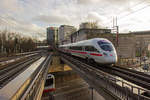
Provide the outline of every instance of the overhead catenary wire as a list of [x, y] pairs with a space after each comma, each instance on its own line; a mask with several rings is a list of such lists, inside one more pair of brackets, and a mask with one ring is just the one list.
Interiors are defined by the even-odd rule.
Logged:
[[119, 18], [120, 19], [124, 18], [130, 15], [142, 10], [149, 7], [150, 5], [150, 4], [148, 5], [147, 5], [143, 7], [131, 12]]
[[[128, 16], [133, 14], [144, 9], [148, 8], [150, 5], [149, 3], [149, 5], [145, 5], [145, 6], [136, 10], [132, 11], [127, 14], [120, 16], [121, 14], [117, 16], [118, 19], [119, 20], [127, 17]], [[134, 8], [144, 3], [146, 3], [146, 0], [144, 0], [136, 4], [132, 7], [130, 9]], [[111, 21], [107, 22], [107, 24], [112, 22], [112, 18]], [[123, 10], [121, 11], [119, 12], [121, 12], [125, 11]], [[114, 16], [112, 17], [113, 19], [114, 17]], [[115, 16], [115, 17], [116, 17], [116, 16]]]

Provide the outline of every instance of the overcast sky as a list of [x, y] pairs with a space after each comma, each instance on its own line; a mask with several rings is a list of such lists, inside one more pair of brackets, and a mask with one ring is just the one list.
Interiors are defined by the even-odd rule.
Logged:
[[100, 26], [107, 27], [112, 27], [112, 20], [113, 16], [117, 16], [118, 18], [118, 23], [120, 32], [137, 31], [150, 30], [150, 1], [148, 0], [0, 0], [0, 29], [7, 29], [14, 32], [21, 32], [25, 35], [43, 38], [45, 35], [46, 31], [46, 27], [51, 26], [58, 26], [64, 24], [73, 25], [77, 28], [81, 22], [90, 21], [97, 21]]

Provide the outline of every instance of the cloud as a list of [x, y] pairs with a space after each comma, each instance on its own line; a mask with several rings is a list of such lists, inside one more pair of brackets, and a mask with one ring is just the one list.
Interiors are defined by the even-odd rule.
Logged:
[[0, 5], [0, 9], [3, 9], [3, 11], [10, 12], [18, 12], [22, 10], [23, 10], [21, 6], [20, 7], [20, 3], [19, 0], [1, 0]]
[[12, 31], [17, 32], [26, 33], [26, 35], [30, 35], [31, 37], [31, 33], [45, 33], [45, 28], [40, 27], [35, 24], [30, 23], [18, 20], [10, 16], [6, 16], [4, 17], [0, 16], [0, 27], [4, 29], [7, 28]]
[[[1, 0], [0, 7], [0, 28], [4, 28], [7, 27], [14, 31], [21, 32], [25, 34], [30, 33], [30, 35], [35, 35], [32, 33], [45, 33], [46, 31], [46, 27], [49, 25], [54, 25], [58, 26], [62, 24], [66, 24], [78, 26], [81, 22], [88, 21], [98, 21], [101, 26], [110, 25], [107, 27], [110, 27], [112, 16], [118, 16], [118, 19], [121, 14], [123, 17], [130, 12], [142, 7], [143, 5], [144, 4], [149, 4], [148, 1], [150, 0], [142, 0], [144, 1], [138, 0]], [[124, 27], [126, 30], [132, 28], [129, 26], [135, 26], [140, 27], [135, 24], [142, 23], [142, 26], [149, 26], [148, 21], [150, 20], [150, 16], [148, 16], [149, 10], [144, 9], [144, 11], [142, 10], [145, 13], [137, 12], [142, 15], [139, 15], [133, 14], [133, 19], [131, 20], [125, 18], [123, 21], [119, 20], [118, 21], [118, 23], [122, 23], [123, 25], [119, 28], [123, 29]], [[145, 17], [143, 19], [143, 16], [147, 16]], [[137, 28], [133, 27], [131, 27], [135, 29]], [[45, 35], [41, 34], [40, 35], [44, 36]], [[145, 3], [141, 2], [146, 1]], [[140, 6], [135, 6], [138, 5]]]
[[100, 27], [105, 27], [104, 23], [107, 21], [107, 18], [103, 16], [96, 12], [89, 12], [86, 19], [87, 19], [87, 21], [93, 22], [97, 22], [98, 23]]
[[90, 4], [93, 3], [91, 4], [97, 3], [103, 0], [77, 0], [77, 3], [80, 4]]
[[51, 15], [40, 15], [36, 16], [33, 18], [31, 18], [35, 21], [37, 21], [46, 23], [50, 24], [48, 23], [55, 24], [62, 24], [69, 23], [70, 22], [70, 18], [69, 17], [65, 15], [61, 15], [60, 13], [60, 15], [56, 15], [55, 13], [55, 15], [53, 14]]
[[87, 19], [97, 21], [105, 21], [107, 19], [103, 16], [102, 16], [96, 12], [89, 12], [87, 16]]

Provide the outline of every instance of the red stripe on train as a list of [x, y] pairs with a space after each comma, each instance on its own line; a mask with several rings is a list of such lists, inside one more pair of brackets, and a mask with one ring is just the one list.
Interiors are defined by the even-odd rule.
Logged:
[[87, 54], [87, 52], [83, 52], [77, 51], [70, 51], [74, 53], [86, 54]]
[[[65, 50], [68, 52], [78, 53], [83, 54], [89, 54], [86, 52], [77, 51], [71, 50]], [[102, 54], [92, 53], [90, 53], [90, 55], [97, 56], [102, 56]]]
[[92, 53], [89, 54], [91, 55], [98, 56], [102, 56], [102, 54]]
[[78, 52], [81, 54], [87, 54], [87, 52]]
[[49, 92], [55, 91], [57, 89], [54, 88], [50, 88], [52, 89], [47, 89], [43, 90], [44, 93]]
[[[85, 54], [89, 54], [86, 52], [75, 51], [71, 51], [71, 52], [76, 53]], [[90, 55], [97, 56], [102, 56], [102, 54], [92, 53], [90, 53]]]

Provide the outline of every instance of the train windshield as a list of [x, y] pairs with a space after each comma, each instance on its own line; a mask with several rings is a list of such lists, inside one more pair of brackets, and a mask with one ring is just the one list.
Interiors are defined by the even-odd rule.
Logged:
[[102, 40], [103, 41], [98, 41], [98, 45], [101, 46], [99, 47], [105, 51], [113, 51], [113, 49], [112, 44], [106, 41]]
[[53, 84], [53, 78], [49, 78], [51, 79], [46, 79], [45, 86], [49, 86]]

